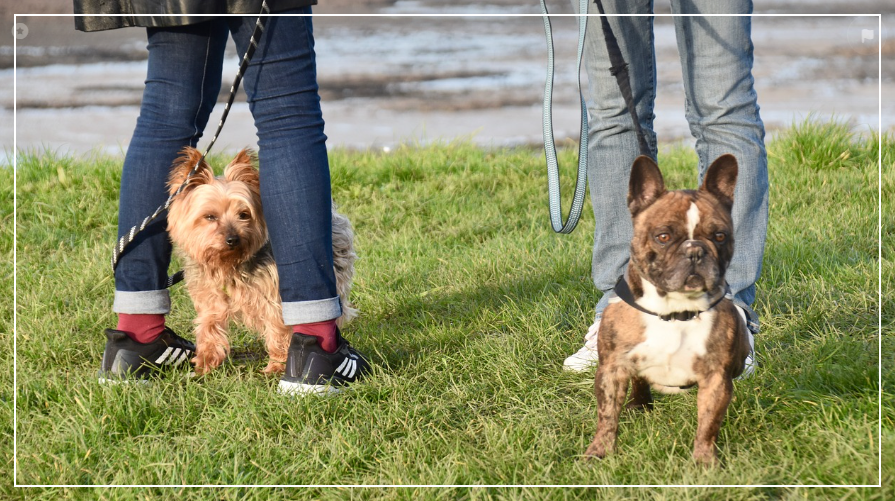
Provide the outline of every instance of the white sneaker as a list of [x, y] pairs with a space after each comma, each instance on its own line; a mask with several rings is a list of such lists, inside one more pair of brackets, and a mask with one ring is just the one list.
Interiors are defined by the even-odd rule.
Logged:
[[597, 340], [597, 336], [601, 319], [597, 318], [595, 322], [590, 326], [585, 337], [585, 342], [582, 348], [572, 355], [565, 359], [563, 366], [565, 370], [577, 372], [584, 372], [592, 369], [598, 363]]
[[747, 334], [750, 347], [750, 351], [746, 358], [744, 370], [742, 374], [735, 379], [741, 380], [748, 378], [755, 372], [754, 349], [754, 335], [748, 327], [748, 321], [744, 309], [736, 304], [736, 309], [743, 321], [747, 326]]

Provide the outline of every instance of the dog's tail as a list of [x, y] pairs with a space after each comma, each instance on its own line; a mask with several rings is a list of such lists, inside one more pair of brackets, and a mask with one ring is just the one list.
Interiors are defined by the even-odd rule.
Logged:
[[355, 318], [359, 312], [352, 304], [349, 296], [354, 274], [354, 264], [357, 258], [353, 245], [354, 235], [352, 226], [348, 218], [337, 212], [334, 202], [332, 208], [332, 229], [333, 259], [338, 293], [340, 298], [342, 310], [342, 316], [337, 319], [337, 324], [340, 328]]

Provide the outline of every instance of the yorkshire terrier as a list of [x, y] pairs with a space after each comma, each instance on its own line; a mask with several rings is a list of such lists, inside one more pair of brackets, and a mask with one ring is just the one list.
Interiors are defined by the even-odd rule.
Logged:
[[[215, 177], [210, 167], [203, 161], [184, 189], [171, 204], [168, 211], [168, 232], [178, 254], [184, 262], [185, 283], [198, 315], [195, 320], [196, 354], [192, 361], [197, 375], [205, 374], [219, 366], [229, 354], [228, 328], [230, 319], [237, 320], [263, 336], [270, 360], [263, 372], [271, 374], [284, 372], [292, 331], [283, 323], [277, 266], [273, 258], [261, 202], [259, 173], [255, 166], [257, 159], [251, 150], [244, 149], [227, 165], [222, 176]], [[336, 322], [340, 327], [356, 316], [357, 312], [348, 300], [354, 272], [353, 230], [350, 221], [332, 205], [332, 233], [334, 269], [343, 314]], [[187, 147], [174, 163], [168, 181], [169, 193], [176, 192], [201, 157], [199, 150]]]

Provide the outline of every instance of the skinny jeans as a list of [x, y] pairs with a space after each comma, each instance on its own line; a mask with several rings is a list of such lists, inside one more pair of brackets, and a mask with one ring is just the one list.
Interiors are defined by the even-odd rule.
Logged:
[[[278, 269], [284, 322], [289, 325], [330, 320], [342, 315], [333, 272], [330, 175], [316, 74], [312, 17], [270, 17], [242, 81], [258, 135], [261, 197], [273, 252]], [[167, 200], [166, 181], [173, 161], [184, 147], [198, 145], [220, 92], [225, 46], [231, 35], [241, 56], [246, 51], [257, 17], [223, 17], [192, 25], [167, 28], [147, 28], [149, 58], [145, 88], [136, 127], [124, 161], [120, 192], [118, 231], [119, 238]], [[166, 230], [167, 220], [161, 217], [149, 225], [124, 252], [115, 273], [114, 312], [136, 314], [167, 314], [170, 310], [170, 297], [165, 285], [172, 248]], [[289, 12], [311, 14], [309, 7]]]

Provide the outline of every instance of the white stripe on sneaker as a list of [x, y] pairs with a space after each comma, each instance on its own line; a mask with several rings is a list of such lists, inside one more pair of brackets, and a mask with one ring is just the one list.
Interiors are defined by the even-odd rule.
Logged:
[[155, 359], [155, 364], [162, 364], [167, 358], [169, 354], [173, 351], [173, 347], [168, 347], [163, 353], [156, 361]]
[[190, 350], [184, 350], [180, 357], [171, 365], [176, 366], [177, 366], [183, 362], [189, 356], [190, 352]]
[[335, 371], [344, 377], [351, 379], [354, 375], [356, 373], [358, 364], [356, 359], [351, 357], [346, 357], [340, 365]]

